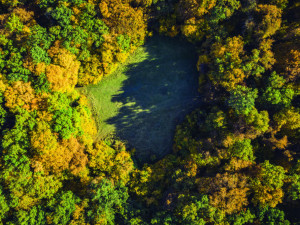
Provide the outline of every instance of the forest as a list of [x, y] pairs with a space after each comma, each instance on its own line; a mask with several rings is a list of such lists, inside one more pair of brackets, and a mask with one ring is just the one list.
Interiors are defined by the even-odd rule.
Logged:
[[[300, 225], [300, 196], [300, 0], [0, 0], [0, 225], [53, 225], [155, 225]], [[177, 123], [172, 139], [172, 149], [162, 156], [154, 157], [145, 162], [139, 159], [136, 149], [120, 137], [97, 138], [99, 127], [90, 99], [80, 89], [97, 84], [114, 72], [144, 45], [151, 36], [173, 39], [179, 38], [188, 42], [197, 54], [194, 66], [197, 70], [197, 86], [202, 102]]]

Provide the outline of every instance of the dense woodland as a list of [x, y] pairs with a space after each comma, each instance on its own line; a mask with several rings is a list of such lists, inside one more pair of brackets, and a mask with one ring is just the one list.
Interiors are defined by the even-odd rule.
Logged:
[[[277, 225], [300, 224], [300, 61], [300, 2], [288, 0], [0, 0], [0, 224], [36, 225], [41, 224], [85, 224], [174, 225], [178, 224], [191, 225], [218, 224], [223, 225], [262, 224]], [[204, 105], [187, 116], [184, 122], [177, 126], [174, 141], [173, 152], [159, 160], [141, 164], [134, 156], [134, 151], [116, 137], [95, 142], [96, 127], [87, 98], [78, 92], [76, 88], [99, 82], [101, 78], [108, 75], [150, 36], [156, 33], [172, 37], [179, 36], [193, 43], [198, 53], [199, 91], [203, 97]]]

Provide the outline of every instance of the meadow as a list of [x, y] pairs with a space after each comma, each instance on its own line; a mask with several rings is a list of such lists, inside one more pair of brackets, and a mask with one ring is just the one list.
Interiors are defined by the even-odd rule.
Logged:
[[160, 158], [170, 152], [172, 144], [172, 140], [176, 124], [189, 112], [198, 104], [200, 99], [197, 92], [198, 82], [196, 67], [196, 53], [191, 45], [186, 42], [179, 39], [173, 39], [165, 37], [152, 37], [147, 41], [145, 45], [137, 49], [133, 55], [123, 64], [118, 67], [115, 72], [101, 80], [97, 85], [91, 85], [84, 88], [83, 91], [87, 95], [91, 102], [94, 116], [97, 122], [98, 130], [98, 135], [97, 139], [102, 139], [109, 136], [117, 136], [128, 143], [136, 149], [136, 155], [139, 159]]

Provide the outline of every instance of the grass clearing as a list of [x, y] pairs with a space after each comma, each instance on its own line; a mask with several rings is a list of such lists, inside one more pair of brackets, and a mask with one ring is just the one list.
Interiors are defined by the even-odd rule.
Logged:
[[110, 135], [116, 135], [129, 143], [129, 145], [136, 148], [136, 155], [141, 161], [149, 160], [149, 157], [154, 155], [159, 158], [167, 154], [171, 149], [175, 126], [178, 120], [194, 108], [199, 102], [199, 98], [197, 90], [198, 86], [198, 79], [195, 65], [197, 58], [193, 46], [181, 40], [157, 36], [152, 38], [142, 47], [138, 48], [134, 54], [112, 74], [105, 78], [96, 85], [92, 85], [84, 88], [83, 89], [91, 101], [93, 108], [93, 112], [98, 124], [98, 138], [104, 138]]

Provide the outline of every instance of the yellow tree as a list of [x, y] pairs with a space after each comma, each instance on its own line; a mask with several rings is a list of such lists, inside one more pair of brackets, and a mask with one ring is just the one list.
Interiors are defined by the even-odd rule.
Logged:
[[282, 10], [278, 8], [274, 5], [265, 5], [259, 4], [256, 9], [256, 11], [261, 17], [261, 22], [258, 24], [257, 31], [256, 30], [257, 35], [263, 39], [271, 36], [280, 28], [281, 24], [281, 20]]
[[[88, 149], [89, 160], [88, 165], [92, 170], [93, 174], [97, 176], [104, 177], [108, 176], [112, 178], [115, 182], [121, 182], [125, 184], [129, 181], [129, 175], [132, 171], [134, 167], [133, 166], [133, 162], [130, 155], [131, 154], [126, 151], [125, 147], [119, 148], [115, 144], [114, 148], [109, 146], [103, 142], [96, 143], [94, 148]], [[118, 145], [123, 145], [122, 143], [118, 143]]]
[[59, 142], [52, 140], [55, 144], [52, 146], [48, 146], [48, 148], [39, 149], [40, 154], [33, 156], [33, 162], [35, 165], [39, 165], [40, 170], [44, 171], [46, 175], [50, 173], [53, 174], [57, 174], [65, 170], [69, 171], [75, 175], [77, 175], [83, 170], [84, 170], [87, 163], [87, 157], [84, 151], [85, 147], [80, 144], [76, 138], [71, 137], [71, 138], [63, 140]]
[[228, 90], [234, 89], [236, 85], [242, 83], [246, 77], [246, 75], [243, 70], [242, 65], [243, 67], [243, 61], [245, 58], [244, 47], [244, 43], [241, 36], [237, 36], [226, 39], [225, 43], [219, 42], [213, 44], [211, 48], [210, 57], [213, 60], [209, 67], [213, 68], [209, 74], [209, 77], [214, 83], [222, 86]]
[[66, 49], [60, 48], [59, 43], [60, 42], [56, 42], [56, 44], [48, 50], [48, 54], [52, 59], [52, 63], [46, 67], [46, 75], [50, 84], [51, 89], [55, 91], [65, 92], [69, 92], [73, 91], [76, 84], [78, 80], [78, 73], [80, 65], [80, 62], [76, 60], [76, 56], [72, 54], [68, 51]]
[[300, 113], [298, 108], [296, 108], [292, 107], [288, 109], [284, 109], [274, 115], [273, 117], [275, 124], [275, 131], [279, 131], [282, 129], [289, 131], [295, 130], [300, 128]]
[[23, 108], [29, 111], [31, 111], [39, 108], [39, 103], [40, 105], [41, 100], [40, 98], [36, 96], [34, 89], [31, 87], [31, 83], [30, 82], [26, 83], [22, 81], [16, 81], [18, 82], [14, 82], [11, 86], [7, 87], [4, 93], [5, 98], [6, 102], [5, 105], [13, 112], [17, 111], [18, 107]]
[[241, 209], [249, 204], [247, 198], [249, 189], [247, 186], [247, 178], [244, 176], [237, 173], [235, 174], [225, 173], [223, 174], [217, 174], [215, 177], [211, 178], [198, 179], [197, 181], [199, 191], [209, 194], [210, 202], [211, 205], [227, 214], [231, 214], [243, 210]]
[[290, 52], [290, 58], [286, 59], [286, 69], [285, 69], [287, 73], [286, 76], [288, 79], [288, 80], [292, 81], [298, 79], [299, 79], [300, 69], [300, 50], [296, 50], [292, 49]]

